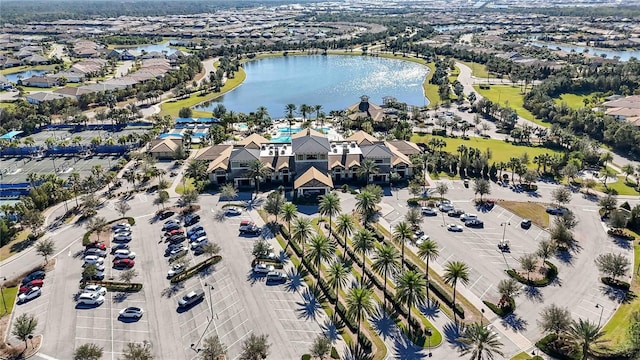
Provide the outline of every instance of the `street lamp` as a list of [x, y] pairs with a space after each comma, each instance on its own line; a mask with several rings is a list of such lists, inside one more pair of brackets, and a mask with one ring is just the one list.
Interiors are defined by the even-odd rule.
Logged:
[[503, 231], [502, 240], [500, 244], [499, 248], [502, 254], [506, 267], [507, 271], [509, 268], [509, 266], [507, 262], [506, 257], [504, 253], [505, 241], [506, 227], [510, 225], [510, 222], [505, 222], [501, 223], [501, 225], [503, 227]]
[[211, 294], [211, 290], [215, 289], [214, 286], [204, 283], [204, 286], [208, 289], [210, 306], [210, 309], [212, 320], [214, 316], [213, 311], [213, 300]]
[[604, 307], [597, 303], [595, 306], [596, 308], [600, 308], [601, 310], [599, 318], [598, 327], [599, 328], [600, 328], [602, 317], [604, 309]]
[[482, 312], [481, 319], [481, 326], [483, 326], [483, 321], [485, 310], [484, 308], [481, 308], [481, 314]]
[[428, 350], [429, 348], [428, 356], [431, 357], [432, 355], [431, 350], [430, 339], [432, 335], [432, 331], [431, 327], [427, 327], [426, 331], [426, 335], [428, 340]]
[[5, 300], [3, 291], [4, 285], [4, 281], [6, 281], [6, 277], [3, 277], [2, 280], [3, 281], [1, 285], [0, 283], [0, 295], [2, 298], [5, 314], [9, 313], [8, 312], [6, 304], [6, 300]]

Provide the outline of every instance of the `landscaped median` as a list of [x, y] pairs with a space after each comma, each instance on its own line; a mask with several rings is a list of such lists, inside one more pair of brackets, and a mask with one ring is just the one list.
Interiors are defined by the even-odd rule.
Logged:
[[142, 290], [144, 284], [138, 283], [132, 283], [112, 281], [102, 281], [89, 280], [81, 282], [80, 287], [82, 289], [87, 285], [91, 284], [95, 285], [99, 285], [105, 288], [109, 291], [116, 292], [136, 292]]
[[[118, 222], [126, 220], [131, 226], [135, 225], [135, 219], [132, 217], [123, 217], [117, 219], [106, 222], [105, 227]], [[89, 230], [84, 234], [83, 239], [83, 246], [85, 246], [91, 242], [90, 238], [91, 236], [95, 231], [96, 230]]]
[[187, 269], [187, 270], [171, 279], [171, 283], [178, 283], [186, 280], [192, 277], [197, 274], [204, 269], [218, 263], [222, 260], [222, 256], [218, 255], [215, 255], [211, 257]]
[[557, 277], [558, 271], [557, 267], [549, 261], [545, 261], [546, 269], [545, 276], [540, 279], [530, 279], [519, 274], [516, 270], [512, 269], [507, 270], [507, 274], [514, 279], [521, 283], [529, 286], [538, 287], [543, 287], [549, 284]]

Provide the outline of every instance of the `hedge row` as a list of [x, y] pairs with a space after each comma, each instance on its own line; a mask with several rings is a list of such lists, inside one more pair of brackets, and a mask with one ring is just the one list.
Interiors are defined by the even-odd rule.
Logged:
[[558, 337], [557, 335], [552, 333], [547, 335], [537, 342], [536, 341], [536, 346], [542, 351], [546, 354], [556, 359], [561, 360], [577, 360], [581, 358], [577, 356], [572, 356], [567, 354], [559, 350], [554, 347], [554, 343], [557, 341]]
[[535, 280], [530, 280], [522, 276], [517, 272], [513, 269], [507, 270], [507, 274], [519, 282], [529, 286], [538, 287], [542, 287], [546, 286], [550, 283], [557, 277], [558, 271], [556, 266], [549, 261], [545, 261], [546, 266], [547, 265], [548, 269], [543, 279]]
[[215, 264], [222, 260], [222, 256], [218, 255], [215, 255], [197, 264], [178, 275], [173, 277], [170, 281], [173, 283], [177, 283], [188, 279], [192, 277], [199, 272], [205, 268]]
[[139, 291], [143, 288], [143, 284], [139, 283], [131, 283], [111, 281], [104, 281], [88, 280], [82, 282], [80, 287], [83, 288], [88, 284], [92, 284], [99, 285], [105, 287], [108, 291], [129, 292], [135, 292]]
[[[108, 226], [116, 222], [126, 219], [131, 226], [135, 225], [135, 219], [132, 217], [122, 217], [117, 219], [109, 221], [106, 226]], [[94, 231], [87, 231], [83, 236], [83, 245], [86, 245], [90, 243], [90, 237], [93, 232]]]
[[601, 277], [601, 282], [609, 286], [627, 291], [631, 290], [630, 289], [630, 284], [626, 282], [608, 277]]
[[501, 307], [488, 301], [483, 301], [484, 304], [497, 315], [501, 317], [507, 316], [508, 315], [515, 311], [516, 307], [514, 298], [510, 298], [509, 301], [509, 305], [505, 307]]

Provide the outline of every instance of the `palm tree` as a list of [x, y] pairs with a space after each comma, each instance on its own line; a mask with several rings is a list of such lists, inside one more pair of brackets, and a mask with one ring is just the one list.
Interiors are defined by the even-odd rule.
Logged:
[[394, 274], [398, 270], [400, 254], [396, 248], [389, 244], [384, 244], [384, 245], [376, 247], [372, 265], [374, 271], [384, 276], [384, 298], [385, 306], [386, 308], [387, 280], [388, 276]]
[[346, 251], [348, 237], [352, 234], [355, 228], [354, 221], [353, 217], [348, 214], [342, 214], [337, 217], [336, 229], [339, 235], [343, 238], [344, 242], [344, 246], [343, 250]]
[[394, 229], [393, 234], [393, 240], [401, 244], [401, 254], [402, 260], [401, 269], [405, 268], [404, 267], [404, 261], [405, 255], [404, 257], [405, 243], [406, 241], [410, 240], [413, 234], [411, 228], [407, 222], [402, 221], [397, 224]]
[[294, 104], [287, 104], [285, 108], [286, 113], [287, 111], [287, 116], [288, 118], [292, 118], [294, 117], [293, 114], [294, 113], [296, 109], [296, 105]]
[[466, 345], [460, 351], [463, 356], [471, 353], [471, 360], [494, 359], [495, 353], [501, 356], [505, 356], [500, 349], [503, 345], [499, 340], [499, 338], [497, 334], [481, 324], [475, 323], [468, 326], [465, 330], [459, 341]]
[[350, 273], [343, 263], [336, 261], [334, 261], [327, 270], [327, 275], [328, 283], [334, 290], [336, 294], [336, 301], [334, 309], [334, 314], [337, 310], [337, 308], [339, 301], [339, 291], [347, 285]]
[[249, 166], [245, 173], [245, 176], [254, 180], [255, 187], [256, 191], [256, 197], [259, 190], [259, 184], [261, 180], [265, 178], [271, 174], [271, 169], [267, 167], [265, 163], [263, 163], [259, 160], [255, 160], [249, 164]]
[[372, 232], [366, 229], [360, 229], [353, 237], [353, 246], [355, 251], [362, 254], [362, 266], [363, 270], [362, 275], [362, 282], [364, 282], [365, 271], [366, 265], [366, 254], [371, 251], [374, 247], [374, 242], [375, 240]]
[[329, 216], [329, 238], [331, 238], [332, 232], [332, 217], [339, 215], [342, 209], [341, 210], [340, 200], [337, 194], [333, 193], [329, 193], [321, 197], [320, 200], [318, 209], [320, 214], [323, 216]]
[[455, 310], [456, 288], [458, 282], [463, 283], [461, 284], [466, 285], [469, 283], [470, 271], [468, 267], [465, 263], [458, 261], [449, 261], [445, 266], [445, 272], [443, 278], [445, 282], [453, 287], [453, 299], [452, 306], [454, 310], [454, 319], [456, 314]]
[[566, 334], [566, 339], [575, 346], [580, 347], [582, 356], [581, 359], [585, 360], [591, 357], [596, 357], [592, 351], [592, 346], [604, 343], [607, 340], [601, 339], [605, 334], [605, 332], [601, 330], [601, 327], [587, 320], [579, 319], [577, 321], [573, 320]]
[[427, 303], [429, 303], [429, 264], [430, 260], [435, 261], [439, 255], [438, 244], [434, 241], [429, 239], [421, 243], [418, 247], [418, 256], [425, 261], [425, 275], [426, 295]]
[[321, 272], [321, 263], [328, 260], [334, 256], [335, 250], [335, 245], [329, 238], [322, 234], [318, 234], [311, 238], [309, 242], [309, 246], [305, 255], [314, 263], [316, 268], [318, 277], [316, 285], [318, 287], [320, 279], [322, 277]]
[[397, 280], [396, 296], [399, 302], [407, 304], [408, 310], [408, 329], [411, 330], [411, 310], [413, 305], [418, 304], [424, 299], [425, 293], [425, 287], [426, 283], [424, 277], [420, 274], [412, 270], [408, 270], [401, 273]]
[[380, 171], [374, 160], [366, 158], [361, 162], [360, 166], [357, 171], [357, 175], [362, 177], [364, 176], [366, 180], [366, 184], [368, 185], [369, 183], [369, 179], [371, 174], [376, 174]]
[[359, 349], [359, 343], [362, 318], [372, 313], [374, 309], [373, 296], [373, 292], [370, 288], [364, 287], [361, 285], [351, 288], [347, 295], [347, 314], [353, 318], [354, 316], [357, 321], [357, 343]]
[[363, 224], [365, 225], [369, 223], [374, 214], [376, 210], [376, 201], [374, 194], [368, 191], [364, 191], [356, 195], [356, 209], [362, 216]]
[[294, 222], [292, 232], [290, 235], [291, 240], [295, 241], [302, 246], [302, 254], [306, 253], [305, 252], [305, 245], [313, 233], [313, 230], [310, 219], [306, 218], [296, 218]]
[[296, 205], [290, 202], [286, 202], [282, 207], [280, 213], [283, 221], [286, 221], [288, 225], [288, 235], [290, 239], [291, 237], [291, 221], [297, 218], [297, 209]]

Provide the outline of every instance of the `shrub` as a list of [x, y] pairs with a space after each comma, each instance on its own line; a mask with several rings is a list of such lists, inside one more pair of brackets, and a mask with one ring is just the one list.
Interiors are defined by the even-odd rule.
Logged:
[[554, 347], [554, 343], [558, 340], [558, 336], [555, 334], [548, 334], [536, 343], [537, 347], [546, 354], [554, 358], [561, 360], [575, 360], [579, 359], [579, 357], [567, 355], [567, 354], [558, 350]]
[[507, 274], [519, 282], [529, 286], [538, 287], [542, 287], [546, 286], [550, 283], [557, 277], [558, 271], [556, 266], [548, 261], [544, 261], [547, 266], [547, 272], [545, 278], [536, 280], [529, 280], [525, 277], [522, 276], [513, 269], [507, 270]]
[[616, 279], [614, 279], [610, 277], [603, 277], [599, 280], [606, 285], [626, 291], [630, 291], [630, 284], [626, 282]]
[[488, 301], [483, 301], [484, 304], [497, 315], [501, 317], [503, 317], [510, 314], [514, 311], [515, 311], [516, 306], [515, 305], [515, 301], [512, 297], [511, 299], [510, 297], [508, 306], [504, 307], [500, 307]]
[[111, 281], [99, 281], [89, 280], [87, 281], [83, 281], [80, 286], [81, 290], [85, 286], [89, 284], [93, 284], [98, 285], [105, 287], [108, 291], [127, 292], [135, 292], [139, 291], [143, 288], [143, 284], [139, 283], [131, 283]]
[[311, 360], [311, 355], [309, 354], [305, 354], [303, 355], [302, 355], [301, 359], [304, 360]]
[[222, 257], [219, 255], [215, 255], [197, 264], [178, 275], [173, 277], [170, 281], [173, 283], [177, 283], [188, 279], [192, 277], [199, 272], [205, 268], [215, 264], [222, 260]]
[[339, 353], [335, 347], [332, 347], [331, 350], [330, 357], [333, 359], [340, 359]]

